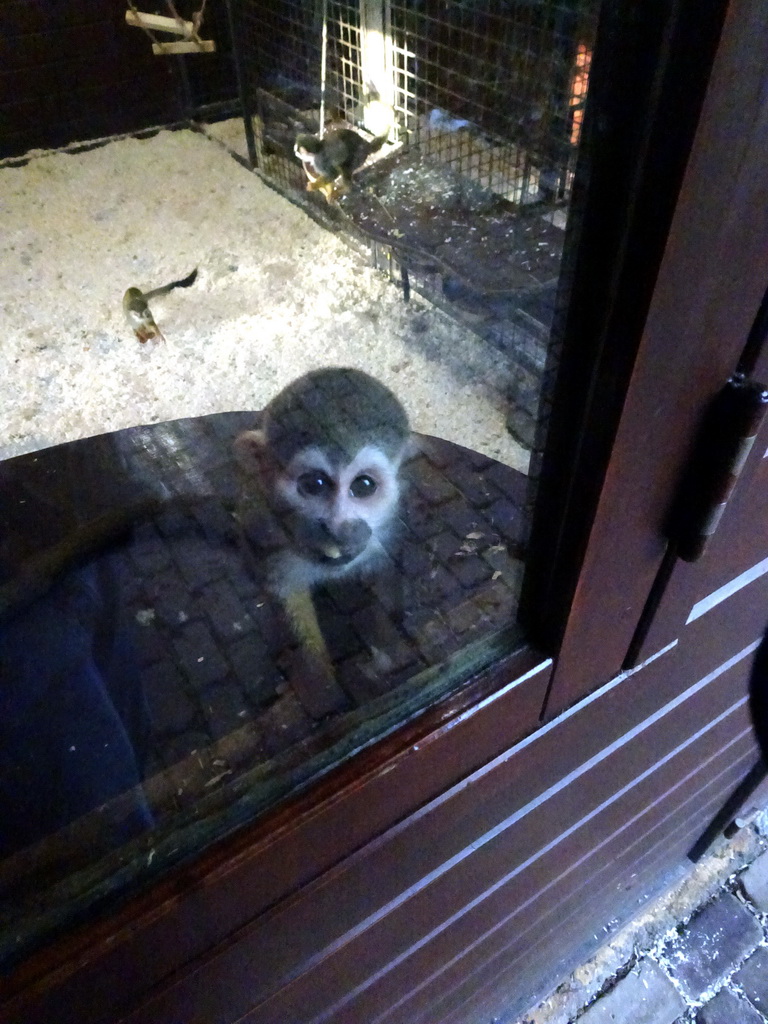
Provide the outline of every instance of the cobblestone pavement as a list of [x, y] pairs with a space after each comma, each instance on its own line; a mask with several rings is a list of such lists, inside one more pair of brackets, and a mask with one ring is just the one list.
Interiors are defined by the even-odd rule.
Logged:
[[545, 1000], [514, 1024], [766, 1024], [768, 1020], [768, 842], [765, 838], [768, 812], [763, 812], [731, 840], [722, 840], [669, 891], [645, 907], [637, 918], [615, 935], [590, 961], [575, 971]]

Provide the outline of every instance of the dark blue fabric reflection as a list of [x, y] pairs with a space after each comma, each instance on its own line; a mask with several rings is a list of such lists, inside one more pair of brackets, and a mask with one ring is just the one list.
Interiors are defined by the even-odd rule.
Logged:
[[99, 839], [118, 845], [153, 823], [140, 785], [148, 735], [148, 716], [133, 645], [121, 599], [119, 573], [112, 555], [71, 572], [36, 603], [0, 625], [0, 857], [19, 850], [125, 793], [115, 809], [103, 808]]

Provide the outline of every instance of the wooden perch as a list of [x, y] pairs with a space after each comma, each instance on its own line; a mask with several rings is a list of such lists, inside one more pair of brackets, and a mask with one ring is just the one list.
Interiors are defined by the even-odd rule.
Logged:
[[156, 42], [153, 36], [152, 50], [155, 55], [201, 52], [214, 52], [217, 48], [214, 40], [201, 40], [197, 33], [197, 27], [194, 22], [141, 12], [134, 8], [125, 11], [125, 20], [129, 26], [141, 28], [150, 35], [154, 30], [180, 36], [184, 41], [172, 42]]
[[195, 28], [192, 22], [186, 21], [178, 21], [174, 18], [140, 12], [135, 12], [128, 9], [125, 13], [125, 20], [128, 25], [182, 36], [186, 39], [192, 39], [195, 34]]
[[182, 42], [152, 43], [152, 50], [155, 55], [170, 54], [201, 52], [214, 52], [217, 48], [214, 40], [201, 40], [197, 41], [191, 40]]

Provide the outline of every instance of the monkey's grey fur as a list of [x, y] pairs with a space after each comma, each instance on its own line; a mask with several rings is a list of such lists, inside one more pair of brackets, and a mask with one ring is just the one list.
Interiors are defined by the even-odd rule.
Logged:
[[349, 368], [327, 368], [307, 373], [290, 384], [269, 403], [264, 414], [263, 428], [266, 444], [278, 460], [285, 466], [300, 449], [315, 446], [324, 449], [335, 462], [352, 460], [359, 450], [369, 444], [377, 446], [392, 459], [398, 458], [410, 434], [408, 417], [398, 399], [385, 385], [362, 371]]

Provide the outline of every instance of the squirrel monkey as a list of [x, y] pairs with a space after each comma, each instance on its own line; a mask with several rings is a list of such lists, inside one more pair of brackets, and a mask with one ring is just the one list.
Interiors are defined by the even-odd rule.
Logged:
[[388, 133], [369, 141], [350, 128], [332, 128], [327, 131], [322, 139], [318, 135], [304, 134], [297, 135], [293, 152], [301, 161], [308, 179], [307, 191], [321, 191], [329, 204], [335, 201], [337, 179], [341, 181], [341, 188], [344, 192], [351, 186], [352, 176], [365, 162], [370, 155], [380, 149], [387, 139]]
[[307, 373], [283, 389], [266, 407], [261, 428], [239, 434], [234, 447], [246, 477], [238, 518], [246, 544], [267, 576], [267, 588], [284, 604], [297, 638], [307, 648], [320, 675], [333, 673], [311, 599], [311, 591], [317, 585], [374, 567], [396, 518], [400, 495], [399, 469], [409, 446], [411, 435], [407, 414], [390, 389], [360, 370], [345, 368], [328, 368]]
[[191, 286], [197, 278], [197, 267], [191, 273], [184, 278], [145, 292], [136, 287], [132, 287], [126, 290], [123, 299], [123, 309], [128, 324], [132, 327], [137, 338], [142, 344], [156, 337], [165, 340], [154, 319], [148, 304], [149, 300], [166, 294], [177, 287], [185, 288]]
[[[283, 607], [310, 673], [326, 680], [335, 678], [313, 604], [312, 591], [315, 586], [375, 567], [396, 520], [400, 495], [399, 468], [410, 446], [411, 434], [407, 414], [390, 389], [362, 371], [345, 368], [327, 368], [309, 372], [284, 388], [266, 407], [259, 429], [242, 432], [234, 441], [234, 452], [242, 472], [242, 492], [235, 513], [247, 558], [266, 590]], [[116, 506], [65, 535], [62, 540], [27, 553], [15, 571], [0, 575], [0, 617], [14, 614], [47, 592], [63, 574], [91, 559], [131, 533], [131, 528], [177, 506], [193, 506], [209, 494], [147, 499], [135, 505]]]

